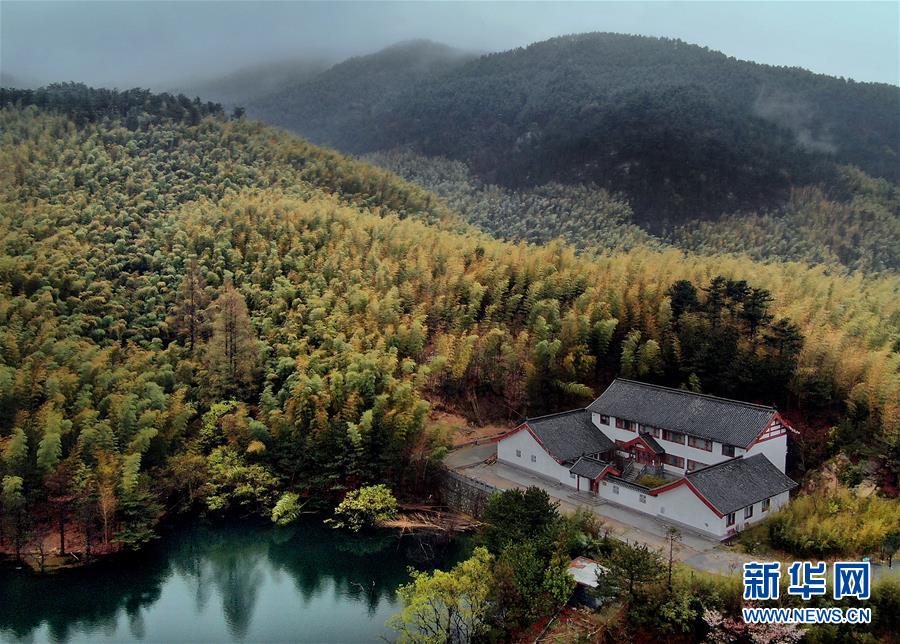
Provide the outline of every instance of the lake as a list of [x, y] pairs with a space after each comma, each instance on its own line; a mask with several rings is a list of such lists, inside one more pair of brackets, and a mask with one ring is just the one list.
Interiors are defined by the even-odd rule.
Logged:
[[396, 588], [409, 580], [407, 566], [425, 569], [450, 567], [464, 556], [465, 545], [459, 542], [438, 546], [392, 535], [354, 538], [310, 520], [285, 529], [242, 525], [198, 526], [180, 529], [138, 555], [53, 575], [39, 576], [7, 569], [0, 570], [0, 641], [61, 641], [235, 642], [242, 641], [373, 642], [392, 635], [383, 624], [398, 607], [394, 596]]

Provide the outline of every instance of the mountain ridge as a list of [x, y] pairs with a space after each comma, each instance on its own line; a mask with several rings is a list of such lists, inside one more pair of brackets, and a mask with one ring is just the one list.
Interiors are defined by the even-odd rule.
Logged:
[[[464, 161], [481, 179], [513, 188], [530, 187], [549, 182], [594, 183], [607, 190], [627, 194], [641, 223], [661, 227], [696, 219], [714, 219], [725, 213], [778, 207], [788, 201], [791, 188], [809, 184], [835, 185], [837, 164], [856, 165], [875, 177], [900, 178], [896, 140], [900, 142], [900, 88], [891, 85], [848, 81], [792, 67], [779, 67], [746, 61], [678, 40], [593, 32], [559, 37], [511, 50], [487, 54], [417, 74], [381, 74], [377, 81], [352, 76], [387, 58], [385, 51], [337, 65], [315, 79], [248, 104], [248, 113], [354, 155], [407, 145], [419, 153]], [[401, 70], [412, 63], [398, 56]], [[367, 91], [358, 91], [362, 82], [370, 82]]]

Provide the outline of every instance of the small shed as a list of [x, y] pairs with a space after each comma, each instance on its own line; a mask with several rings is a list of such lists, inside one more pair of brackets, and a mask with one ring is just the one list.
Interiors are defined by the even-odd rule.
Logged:
[[577, 585], [571, 602], [595, 608], [599, 607], [600, 601], [591, 591], [598, 587], [598, 575], [604, 575], [609, 573], [609, 569], [603, 566], [596, 561], [586, 557], [577, 557], [570, 562], [568, 572], [575, 580]]

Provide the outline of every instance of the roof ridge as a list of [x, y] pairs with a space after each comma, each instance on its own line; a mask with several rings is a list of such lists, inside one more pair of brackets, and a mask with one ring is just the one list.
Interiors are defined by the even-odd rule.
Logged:
[[610, 464], [610, 462], [602, 459], [597, 458], [588, 454], [581, 454], [576, 461], [584, 459], [584, 460], [588, 460], [593, 461], [599, 463]]
[[[685, 473], [685, 478], [694, 474], [712, 469], [744, 459], [745, 454], [741, 454], [722, 461], [701, 467]], [[751, 458], [755, 456], [760, 456], [763, 454], [756, 454], [749, 457]]]
[[555, 412], [535, 417], [526, 417], [522, 422], [523, 424], [530, 421], [539, 420], [547, 418], [569, 414], [581, 411], [581, 412], [585, 412], [588, 410], [585, 408], [578, 408], [565, 411]]
[[664, 390], [687, 396], [694, 396], [736, 404], [748, 407], [752, 407], [766, 410], [777, 411], [773, 405], [765, 405], [703, 393], [692, 392], [676, 388], [624, 378], [618, 377], [613, 382], [620, 381], [625, 382], [641, 386]]

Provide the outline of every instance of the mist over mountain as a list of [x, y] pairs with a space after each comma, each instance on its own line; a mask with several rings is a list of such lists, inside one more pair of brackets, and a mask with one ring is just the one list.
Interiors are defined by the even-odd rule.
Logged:
[[8, 87], [20, 89], [32, 89], [38, 86], [38, 84], [19, 76], [4, 71], [0, 71], [0, 87]]
[[164, 87], [174, 93], [183, 93], [190, 96], [197, 96], [220, 103], [227, 107], [242, 106], [263, 96], [276, 93], [287, 87], [309, 80], [327, 69], [334, 64], [333, 60], [317, 57], [293, 58], [268, 62], [263, 62], [239, 69], [222, 76], [206, 77], [196, 77], [175, 82], [172, 87]]
[[411, 100], [406, 94], [421, 83], [444, 76], [473, 59], [478, 55], [426, 40], [414, 40], [396, 44], [371, 55], [351, 58], [306, 81], [291, 85], [247, 102], [248, 114], [300, 133], [313, 142], [328, 144], [343, 150], [358, 152], [377, 149], [394, 136], [381, 128], [391, 128], [391, 113]]
[[858, 83], [791, 68], [755, 64], [676, 40], [601, 33], [560, 37], [501, 53], [476, 57], [433, 43], [417, 41], [346, 61], [315, 77], [248, 103], [249, 114], [291, 129], [315, 142], [357, 154], [404, 146], [422, 154], [464, 161], [479, 178], [511, 188], [527, 188], [550, 182], [575, 184], [590, 183], [627, 197], [638, 221], [655, 229], [698, 219], [714, 219], [725, 213], [783, 207], [795, 186], [820, 184], [839, 192], [838, 164], [853, 164], [871, 175], [896, 181], [900, 175], [897, 146], [900, 139], [900, 88], [886, 84]]

